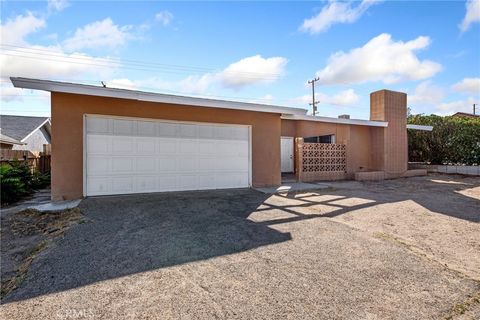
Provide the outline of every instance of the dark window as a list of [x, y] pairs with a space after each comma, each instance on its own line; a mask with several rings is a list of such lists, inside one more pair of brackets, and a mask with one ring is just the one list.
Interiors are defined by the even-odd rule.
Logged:
[[322, 136], [308, 137], [304, 138], [304, 142], [309, 143], [332, 143], [332, 139], [333, 135], [326, 135]]

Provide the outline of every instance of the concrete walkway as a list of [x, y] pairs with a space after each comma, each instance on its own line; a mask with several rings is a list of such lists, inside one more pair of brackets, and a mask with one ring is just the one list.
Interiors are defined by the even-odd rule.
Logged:
[[330, 187], [328, 184], [313, 183], [293, 182], [291, 183], [285, 183], [278, 187], [253, 188], [256, 190], [266, 194], [288, 193], [289, 192], [309, 191], [313, 190], [326, 189]]
[[43, 189], [37, 191], [31, 196], [27, 198], [20, 201], [14, 205], [3, 208], [0, 211], [0, 216], [5, 216], [10, 214], [14, 214], [23, 210], [28, 209], [33, 209], [37, 210], [41, 212], [52, 211], [61, 211], [67, 209], [73, 208], [78, 206], [81, 200], [73, 200], [54, 202], [51, 201], [51, 193], [50, 189]]

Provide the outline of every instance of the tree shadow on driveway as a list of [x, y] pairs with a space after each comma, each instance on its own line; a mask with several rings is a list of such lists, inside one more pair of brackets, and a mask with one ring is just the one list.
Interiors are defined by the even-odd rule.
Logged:
[[[88, 198], [81, 203], [81, 209], [89, 222], [75, 226], [66, 233], [65, 237], [56, 241], [34, 261], [22, 286], [8, 295], [3, 302], [8, 303], [75, 288], [98, 282], [175, 265], [227, 255], [292, 240], [291, 233], [277, 231], [274, 225], [318, 218], [331, 218], [354, 211], [382, 204], [412, 200], [431, 211], [476, 223], [480, 222], [479, 201], [462, 193], [480, 185], [479, 179], [465, 179], [465, 183], [450, 183], [448, 178], [441, 178], [402, 179], [376, 183], [357, 183], [354, 188], [341, 187], [323, 190], [318, 193], [286, 195], [287, 200], [277, 196], [273, 202], [268, 199], [272, 197], [253, 190], [234, 190], [186, 192]], [[321, 200], [317, 198], [319, 194], [326, 197]]]
[[283, 233], [262, 224], [255, 223], [246, 218], [265, 201], [268, 196], [252, 190], [231, 190], [227, 191], [186, 192], [88, 198], [83, 201], [80, 207], [89, 222], [74, 227], [61, 239], [55, 242], [50, 249], [40, 255], [32, 265], [22, 286], [8, 295], [2, 302], [6, 303], [35, 297], [87, 285], [96, 282], [165, 267], [244, 251], [267, 245], [288, 241], [292, 238], [289, 233]]

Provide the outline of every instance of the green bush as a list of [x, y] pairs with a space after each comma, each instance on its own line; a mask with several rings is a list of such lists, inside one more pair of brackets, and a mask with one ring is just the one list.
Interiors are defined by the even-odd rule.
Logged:
[[31, 170], [27, 163], [22, 161], [13, 161], [8, 164], [4, 164], [0, 166], [0, 179], [1, 201], [2, 204], [12, 203], [17, 201], [26, 195], [31, 194], [34, 190], [46, 187], [50, 184], [50, 176], [39, 172], [35, 172], [32, 174]]
[[412, 115], [408, 117], [408, 124], [429, 125], [434, 126], [431, 132], [412, 130], [408, 130], [409, 156], [409, 161], [418, 162], [428, 162], [432, 164], [453, 164], [476, 165], [480, 165], [480, 118], [444, 117], [433, 115]]
[[11, 203], [17, 201], [22, 197], [29, 193], [27, 187], [20, 176], [18, 175], [18, 171], [13, 167], [9, 165], [0, 165], [0, 175], [1, 203]]

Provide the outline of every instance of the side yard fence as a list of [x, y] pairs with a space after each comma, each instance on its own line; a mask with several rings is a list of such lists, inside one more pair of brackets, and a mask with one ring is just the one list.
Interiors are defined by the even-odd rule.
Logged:
[[297, 138], [296, 144], [297, 148], [297, 169], [299, 181], [332, 180], [341, 180], [347, 178], [346, 165], [346, 160], [347, 146], [343, 144], [317, 143], [304, 143], [302, 138]]
[[44, 151], [39, 153], [24, 150], [20, 150], [0, 149], [0, 164], [10, 163], [13, 161], [23, 161], [27, 162], [32, 171], [38, 171], [42, 173], [49, 173], [51, 168], [51, 152], [50, 145], [44, 145]]

